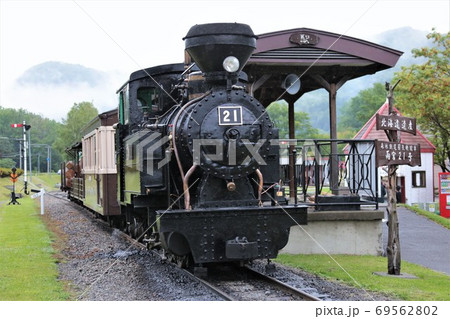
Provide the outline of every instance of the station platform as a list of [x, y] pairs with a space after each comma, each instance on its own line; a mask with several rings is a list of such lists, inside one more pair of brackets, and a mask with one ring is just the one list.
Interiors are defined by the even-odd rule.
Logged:
[[340, 254], [363, 255], [373, 255], [377, 256], [382, 255], [383, 251], [382, 232], [382, 221], [384, 217], [384, 210], [320, 211], [316, 211], [312, 208], [308, 212], [308, 225], [299, 225], [291, 227], [289, 241], [287, 245], [282, 249], [281, 253], [300, 254]]

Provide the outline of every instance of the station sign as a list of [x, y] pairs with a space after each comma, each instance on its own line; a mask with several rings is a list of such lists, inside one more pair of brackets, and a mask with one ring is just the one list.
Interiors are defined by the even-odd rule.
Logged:
[[376, 166], [397, 165], [403, 165], [416, 166], [421, 165], [420, 144], [405, 144], [397, 142], [391, 142], [379, 141], [375, 141], [376, 161]]
[[405, 117], [396, 115], [381, 115], [377, 113], [376, 116], [376, 130], [384, 130], [401, 131], [416, 135], [416, 118]]
[[316, 35], [311, 33], [301, 32], [297, 32], [299, 33], [294, 33], [290, 35], [289, 41], [300, 46], [307, 45], [316, 45], [319, 41], [319, 37]]

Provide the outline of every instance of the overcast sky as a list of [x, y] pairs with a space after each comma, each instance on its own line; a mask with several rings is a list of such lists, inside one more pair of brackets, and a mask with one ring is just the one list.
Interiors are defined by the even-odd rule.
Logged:
[[[74, 102], [93, 101], [97, 108], [104, 110], [115, 106], [115, 91], [127, 78], [129, 74], [135, 70], [160, 64], [182, 62], [184, 46], [182, 39], [192, 25], [214, 22], [237, 22], [249, 24], [256, 34], [301, 27], [307, 27], [367, 39], [386, 30], [409, 26], [415, 29], [429, 31], [434, 27], [440, 32], [449, 31], [450, 1], [417, 1], [411, 0], [389, 1], [385, 0], [373, 1], [266, 1], [259, 0], [219, 1], [104, 1], [66, 0], [40, 1], [0, 0], [0, 105], [4, 107], [24, 108], [58, 120], [66, 114]], [[15, 80], [30, 67], [47, 61], [58, 61], [80, 65], [111, 73], [111, 81], [98, 88], [77, 87], [73, 88], [22, 88]]]

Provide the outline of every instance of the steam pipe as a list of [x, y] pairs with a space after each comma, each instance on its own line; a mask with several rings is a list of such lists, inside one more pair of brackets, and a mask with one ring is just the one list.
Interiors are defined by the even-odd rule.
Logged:
[[[176, 139], [176, 125], [177, 123], [181, 113], [185, 111], [186, 108], [202, 99], [211, 92], [208, 91], [203, 95], [186, 103], [177, 113], [173, 122], [172, 132], [173, 144], [174, 152], [181, 177], [183, 181], [183, 187], [184, 189], [184, 185], [185, 175], [182, 166], [180, 158], [178, 153]], [[190, 206], [185, 206], [186, 210]], [[189, 197], [189, 192], [188, 195]]]
[[261, 198], [263, 187], [263, 176], [260, 170], [259, 169], [255, 169], [257, 170], [255, 171], [259, 179], [258, 192], [258, 200], [261, 206], [261, 203], [262, 205]]
[[189, 184], [188, 184], [190, 176], [192, 175], [195, 170], [197, 166], [195, 163], [188, 171], [186, 174], [185, 178], [183, 178], [183, 189], [184, 193], [185, 209], [187, 210], [191, 210], [190, 203], [190, 197], [189, 188]]

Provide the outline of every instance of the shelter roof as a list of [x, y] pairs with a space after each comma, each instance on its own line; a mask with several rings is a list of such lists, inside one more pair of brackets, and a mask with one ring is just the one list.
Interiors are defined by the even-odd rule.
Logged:
[[299, 28], [268, 33], [259, 35], [256, 44], [256, 48], [243, 70], [248, 74], [250, 83], [258, 83], [253, 89], [256, 98], [265, 100], [274, 97], [284, 92], [280, 85], [286, 75], [293, 73], [300, 76], [301, 84], [300, 92], [294, 97], [298, 98], [304, 93], [324, 87], [319, 77], [329, 83], [337, 83], [342, 82], [393, 67], [397, 62], [403, 52], [363, 40], [329, 32], [305, 28]]

